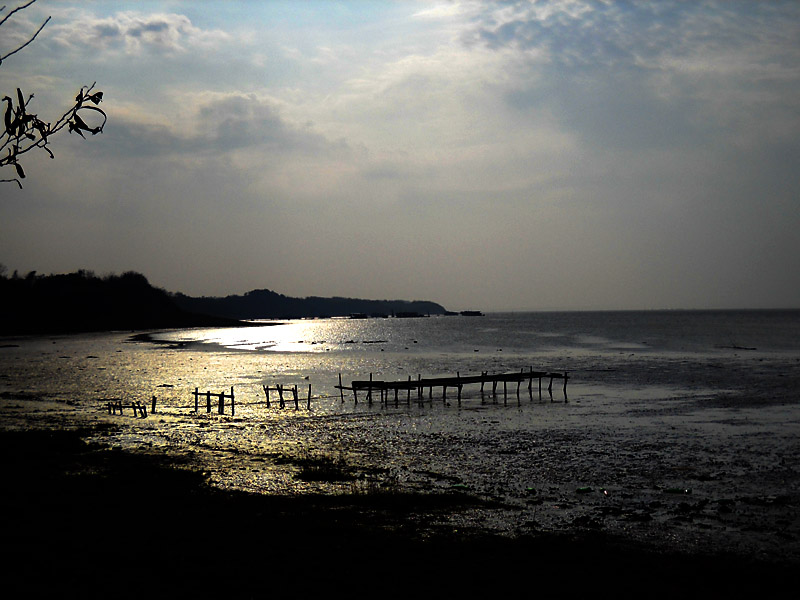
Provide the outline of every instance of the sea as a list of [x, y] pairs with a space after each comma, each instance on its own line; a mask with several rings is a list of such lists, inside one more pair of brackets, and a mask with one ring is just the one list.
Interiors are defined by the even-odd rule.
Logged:
[[[98, 441], [127, 450], [177, 455], [203, 470], [211, 486], [262, 494], [362, 494], [397, 491], [469, 494], [486, 502], [472, 510], [441, 517], [453, 530], [483, 527], [504, 535], [592, 529], [680, 547], [800, 559], [800, 310], [670, 311], [528, 312], [398, 318], [343, 318], [261, 321], [238, 327], [0, 338], [0, 404], [3, 429], [25, 428], [33, 423], [99, 425]], [[562, 378], [496, 386], [465, 385], [458, 396], [455, 389], [354, 397], [348, 388], [353, 380], [407, 381], [413, 379], [532, 371], [568, 375], [566, 387]], [[348, 478], [299, 478], [301, 466], [324, 460], [347, 471]], [[234, 392], [233, 413], [227, 397], [220, 415], [218, 395]], [[112, 406], [122, 401], [122, 415]], [[284, 388], [282, 407], [277, 386]]]

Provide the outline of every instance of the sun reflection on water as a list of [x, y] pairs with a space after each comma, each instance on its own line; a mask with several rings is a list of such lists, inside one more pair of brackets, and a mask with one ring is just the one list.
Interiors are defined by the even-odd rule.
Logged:
[[[190, 332], [165, 332], [155, 336], [160, 341], [194, 342], [239, 350], [283, 352], [289, 353], [306, 352], [322, 352], [340, 349], [352, 344], [384, 343], [388, 340], [362, 339], [366, 328], [351, 320], [334, 318], [317, 320], [263, 321], [253, 325], [244, 327], [194, 330]], [[375, 330], [374, 324], [370, 329]]]

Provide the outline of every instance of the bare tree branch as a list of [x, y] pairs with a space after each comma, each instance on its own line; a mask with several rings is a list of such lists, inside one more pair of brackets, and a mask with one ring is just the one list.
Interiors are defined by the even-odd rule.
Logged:
[[[75, 103], [52, 125], [43, 121], [35, 114], [27, 112], [33, 98], [33, 93], [26, 99], [19, 87], [16, 91], [16, 101], [7, 95], [0, 99], [0, 103], [6, 102], [3, 122], [0, 126], [0, 169], [13, 166], [17, 177], [0, 179], [0, 183], [16, 183], [22, 189], [21, 180], [27, 176], [18, 158], [36, 148], [44, 150], [52, 158], [56, 158], [48, 146], [51, 136], [66, 128], [84, 138], [84, 131], [94, 135], [102, 132], [107, 120], [107, 114], [97, 106], [102, 101], [103, 93], [99, 91], [94, 92], [95, 83], [90, 86], [83, 86], [75, 98]], [[50, 20], [49, 16], [28, 41], [0, 58], [0, 66], [4, 59], [18, 52], [33, 42]], [[14, 14], [32, 5], [36, 0], [32, 0], [10, 11], [0, 22], [0, 28]], [[98, 125], [89, 126], [81, 115], [97, 113], [103, 118]], [[5, 6], [1, 6], [0, 12], [5, 11]]]
[[[34, 3], [38, 0], [30, 0], [28, 3], [17, 7], [10, 12], [0, 21], [0, 27], [14, 14], [19, 11], [23, 10]], [[0, 9], [0, 13], [6, 8], [4, 4]]]
[[17, 179], [15, 178], [13, 179], [4, 179], [0, 180], [0, 183], [7, 183], [16, 182], [20, 189], [23, 189], [22, 183]]
[[35, 40], [38, 35], [50, 20], [52, 16], [48, 16], [46, 20], [42, 24], [39, 28], [29, 40], [20, 46], [16, 49], [10, 52], [3, 56], [0, 56], [0, 66], [4, 60], [10, 56], [18, 52], [27, 46]]

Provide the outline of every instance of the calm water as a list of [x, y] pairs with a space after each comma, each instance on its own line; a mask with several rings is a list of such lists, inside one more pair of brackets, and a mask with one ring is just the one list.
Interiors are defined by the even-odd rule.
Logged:
[[[40, 407], [45, 417], [110, 421], [121, 426], [110, 442], [128, 448], [157, 449], [194, 456], [215, 485], [261, 492], [332, 491], [326, 484], [301, 482], [268, 460], [277, 454], [337, 454], [364, 468], [378, 485], [401, 485], [428, 491], [458, 486], [517, 507], [512, 512], [475, 515], [483, 526], [495, 519], [497, 528], [511, 532], [526, 527], [557, 529], [585, 523], [639, 535], [769, 548], [775, 533], [799, 530], [797, 519], [772, 506], [770, 515], [752, 514], [775, 498], [798, 498], [800, 483], [800, 402], [800, 311], [671, 311], [667, 312], [525, 313], [402, 319], [347, 319], [301, 320], [231, 329], [204, 329], [151, 332], [151, 342], [135, 341], [130, 332], [0, 340], [0, 403], [5, 427], [24, 426], [27, 411]], [[509, 389], [508, 397], [481, 395], [479, 386], [465, 387], [461, 404], [437, 391], [424, 402], [355, 403], [349, 394], [342, 403], [337, 380], [376, 379], [515, 371], [529, 368], [570, 373], [566, 402], [560, 386], [554, 386], [553, 397]], [[233, 386], [237, 395], [236, 417], [193, 412], [192, 390], [228, 391]], [[267, 406], [262, 386], [297, 385], [303, 402], [312, 386], [311, 410]], [[107, 399], [148, 402], [156, 395], [159, 413], [146, 419], [107, 414]], [[663, 495], [664, 488], [693, 488], [691, 506], [699, 506], [691, 520], [681, 519], [687, 501]], [[574, 495], [577, 488], [603, 489], [603, 494]], [[751, 525], [756, 516], [767, 529], [758, 534]], [[720, 510], [728, 499], [742, 511]], [[788, 551], [800, 554], [796, 542]]]
[[536, 370], [567, 371], [573, 375], [572, 389], [579, 395], [583, 385], [616, 386], [615, 393], [625, 393], [624, 386], [634, 389], [649, 387], [648, 394], [661, 393], [657, 385], [686, 393], [747, 386], [754, 372], [791, 369], [800, 355], [800, 311], [673, 311], [665, 312], [569, 312], [492, 314], [481, 317], [442, 317], [411, 319], [339, 319], [296, 321], [261, 327], [164, 333], [156, 336], [157, 340], [193, 343], [192, 348], [204, 348], [210, 351], [234, 350], [258, 353], [280, 370], [288, 369], [315, 381], [326, 394], [339, 372], [346, 379], [366, 379], [370, 373], [380, 379], [405, 379], [411, 377], [511, 371], [532, 367]]

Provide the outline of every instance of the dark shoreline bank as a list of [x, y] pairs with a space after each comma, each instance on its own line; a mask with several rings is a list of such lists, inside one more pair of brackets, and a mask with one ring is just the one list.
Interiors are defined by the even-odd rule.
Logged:
[[175, 458], [159, 454], [126, 452], [83, 441], [98, 428], [60, 428], [32, 423], [28, 430], [0, 430], [0, 447], [6, 466], [3, 512], [7, 517], [3, 535], [5, 588], [27, 597], [56, 593], [69, 596], [108, 597], [224, 594], [229, 597], [259, 597], [288, 592], [305, 594], [345, 591], [358, 596], [400, 592], [427, 593], [446, 590], [449, 594], [486, 589], [545, 593], [550, 597], [585, 592], [602, 595], [662, 597], [707, 592], [715, 598], [727, 593], [764, 592], [794, 581], [798, 564], [766, 563], [744, 556], [682, 554], [594, 531], [534, 534], [511, 539], [475, 530], [457, 530], [436, 517], [475, 507], [481, 501], [463, 494], [423, 495], [401, 493], [279, 497], [217, 490], [206, 485], [203, 475]]

